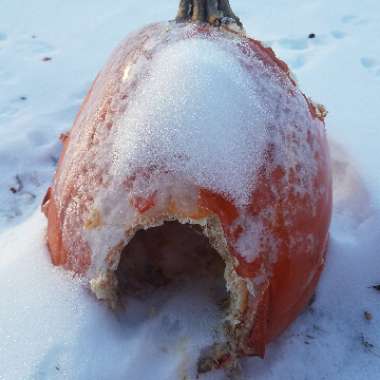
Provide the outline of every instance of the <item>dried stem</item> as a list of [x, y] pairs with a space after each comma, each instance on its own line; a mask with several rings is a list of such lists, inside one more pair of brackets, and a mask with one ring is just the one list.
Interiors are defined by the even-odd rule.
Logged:
[[183, 22], [188, 21], [208, 23], [214, 26], [218, 26], [227, 23], [235, 23], [242, 28], [243, 26], [239, 18], [234, 13], [232, 10], [228, 0], [180, 0], [178, 12], [176, 18], [177, 22]]

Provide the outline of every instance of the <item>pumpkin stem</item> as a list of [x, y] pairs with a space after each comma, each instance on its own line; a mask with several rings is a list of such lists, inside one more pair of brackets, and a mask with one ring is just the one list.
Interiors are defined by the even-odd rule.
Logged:
[[222, 24], [236, 23], [240, 28], [244, 28], [239, 18], [234, 13], [232, 10], [228, 0], [180, 0], [178, 12], [176, 18], [176, 22], [183, 22], [188, 21], [208, 23], [214, 26], [219, 26]]

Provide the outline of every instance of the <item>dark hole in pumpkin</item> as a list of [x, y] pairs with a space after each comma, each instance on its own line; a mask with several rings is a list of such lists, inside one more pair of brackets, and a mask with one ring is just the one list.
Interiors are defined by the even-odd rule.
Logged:
[[224, 272], [225, 266], [224, 262], [216, 250], [211, 246], [207, 237], [203, 235], [201, 227], [197, 225], [185, 224], [175, 222], [166, 222], [160, 226], [138, 231], [130, 242], [123, 250], [116, 273], [118, 281], [118, 288], [120, 295], [145, 296], [150, 294], [157, 289], [168, 286], [179, 286], [187, 281], [203, 281], [208, 284], [210, 289], [205, 289], [205, 292], [210, 291], [215, 293], [215, 302], [222, 302], [227, 296], [224, 278]]
[[175, 345], [176, 339], [186, 333], [194, 346], [199, 346], [199, 355], [197, 365], [197, 372], [202, 373], [228, 364], [230, 348], [228, 337], [225, 333], [226, 317], [229, 312], [229, 297], [224, 276], [225, 264], [218, 252], [211, 246], [207, 237], [203, 234], [200, 226], [176, 222], [166, 222], [160, 226], [138, 231], [123, 251], [116, 273], [118, 281], [118, 292], [126, 307], [126, 315], [124, 319], [137, 326], [144, 321], [153, 318], [160, 319], [160, 343], [165, 342], [168, 347]]

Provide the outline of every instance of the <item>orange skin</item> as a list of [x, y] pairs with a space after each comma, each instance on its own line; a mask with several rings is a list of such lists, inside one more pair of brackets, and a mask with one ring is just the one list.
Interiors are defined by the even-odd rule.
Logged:
[[[275, 163], [273, 157], [276, 147], [268, 143], [265, 153], [265, 160], [255, 180], [255, 188], [251, 195], [251, 201], [244, 212], [252, 216], [260, 218], [279, 248], [277, 260], [270, 260], [271, 248], [269, 242], [263, 239], [253, 262], [248, 262], [234, 249], [234, 244], [246, 226], [236, 224], [240, 211], [225, 195], [216, 193], [208, 189], [199, 189], [198, 203], [193, 213], [185, 215], [196, 220], [209, 215], [216, 215], [220, 220], [231, 256], [235, 256], [238, 262], [236, 273], [243, 278], [254, 279], [263, 271], [268, 274], [266, 280], [260, 284], [255, 298], [250, 297], [246, 311], [247, 318], [253, 315], [254, 320], [251, 331], [245, 339], [241, 354], [246, 354], [264, 356], [265, 346], [283, 331], [307, 305], [314, 292], [323, 267], [327, 245], [332, 206], [331, 175], [328, 146], [324, 132], [324, 122], [319, 109], [305, 98], [311, 118], [318, 120], [318, 127], [321, 133], [309, 137], [302, 144], [316, 145], [320, 147], [315, 159], [318, 169], [313, 181], [313, 191], [318, 192], [322, 187], [326, 194], [318, 199], [316, 216], [311, 213], [313, 194], [301, 194], [295, 192], [293, 186], [301, 183], [302, 177], [299, 166], [291, 167], [286, 173], [284, 167]], [[70, 134], [62, 137], [63, 150], [59, 161], [54, 183], [46, 195], [42, 207], [48, 219], [48, 229], [47, 234], [49, 251], [54, 265], [63, 266], [80, 274], [85, 274], [91, 263], [91, 253], [85, 242], [78, 241], [76, 255], [68, 249], [62, 237], [62, 228], [65, 218], [65, 210], [70, 199], [78, 193], [75, 183], [70, 183], [59, 194], [56, 188], [65, 164], [65, 154], [70, 143]], [[118, 96], [127, 99], [129, 93], [119, 94], [112, 83], [117, 83], [122, 78], [123, 62], [113, 73], [107, 66], [102, 77], [98, 76], [84, 101], [74, 124], [73, 130], [83, 128], [81, 114], [94, 105], [93, 89], [101, 79], [103, 86], [103, 97], [96, 107], [97, 115], [93, 115], [94, 133], [97, 127], [107, 121], [106, 128], [112, 129], [112, 99]], [[254, 39], [247, 39], [249, 48], [257, 54], [264, 64], [275, 67], [283, 73], [285, 78], [295, 86], [286, 64], [275, 57], [273, 51]], [[133, 206], [142, 214], [148, 213], [154, 208], [156, 191], [145, 196], [131, 199]], [[193, 30], [194, 35], [208, 36], [214, 29], [208, 25], [201, 25]], [[143, 42], [147, 39], [146, 35], [163, 27], [158, 24], [144, 29], [138, 36]], [[173, 214], [180, 212], [174, 202], [166, 212]], [[263, 211], [269, 206], [274, 210], [269, 218]], [[147, 53], [137, 44], [136, 51], [141, 54]], [[243, 55], [247, 48], [243, 43], [240, 48]], [[305, 237], [313, 235], [313, 245]], [[192, 38], [191, 34], [182, 38]], [[121, 46], [115, 55], [120, 54]], [[81, 205], [85, 212], [87, 206]], [[296, 241], [291, 237], [300, 237]], [[96, 176], [100, 184], [100, 176]], [[89, 144], [93, 143], [90, 137]], [[75, 231], [75, 225], [71, 227]]]

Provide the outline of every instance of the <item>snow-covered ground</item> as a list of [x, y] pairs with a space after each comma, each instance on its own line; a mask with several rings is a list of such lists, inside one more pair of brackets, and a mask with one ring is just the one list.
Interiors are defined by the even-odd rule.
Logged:
[[[0, 223], [2, 233], [0, 237], [0, 379], [79, 379], [192, 379], [197, 347], [208, 341], [207, 323], [190, 324], [181, 315], [195, 311], [173, 294], [170, 313], [163, 304], [159, 311], [133, 319], [127, 315], [115, 315], [91, 296], [81, 282], [51, 265], [44, 244], [45, 219], [38, 210], [41, 199], [52, 177], [60, 149], [59, 134], [69, 129], [81, 102], [95, 76], [113, 49], [126, 34], [150, 22], [171, 19], [176, 12], [177, 0], [115, 0], [111, 2], [103, 0], [63, 1], [57, 0], [43, 1], [2, 0], [0, 15]], [[380, 283], [380, 163], [377, 155], [380, 145], [380, 3], [374, 0], [346, 1], [315, 0], [302, 2], [295, 0], [230, 0], [250, 35], [266, 42], [289, 64], [306, 94], [325, 105], [329, 112], [327, 126], [334, 163], [334, 190], [335, 202], [327, 264], [318, 289], [315, 303], [269, 348], [266, 359], [249, 358], [242, 360], [242, 379], [380, 379], [380, 293], [370, 286]], [[203, 375], [203, 379], [223, 379], [227, 375], [220, 371]], [[173, 306], [179, 310], [177, 315], [172, 314]], [[308, 38], [309, 33], [315, 33], [316, 38]]]

